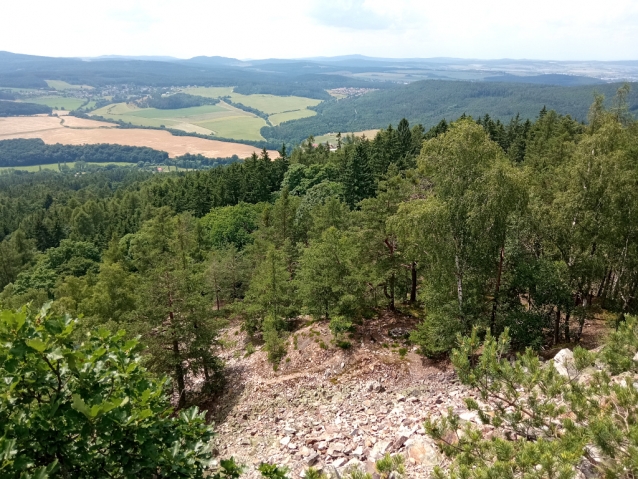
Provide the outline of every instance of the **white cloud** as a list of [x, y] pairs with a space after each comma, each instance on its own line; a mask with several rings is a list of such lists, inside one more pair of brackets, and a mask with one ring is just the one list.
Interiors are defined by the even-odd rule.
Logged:
[[536, 0], [532, 2], [517, 2], [510, 0], [393, 0], [309, 0], [305, 1], [281, 0], [262, 1], [256, 0], [111, 0], [104, 2], [69, 0], [62, 2], [34, 0], [27, 2], [5, 2], [0, 20], [0, 50], [56, 56], [89, 56], [107, 54], [134, 55], [171, 55], [181, 57], [200, 55], [219, 55], [243, 58], [298, 57], [360, 53], [368, 55], [395, 57], [427, 57], [444, 56], [486, 58], [593, 59], [636, 59], [638, 55], [638, 3], [634, 0], [607, 0], [604, 5], [592, 0]]

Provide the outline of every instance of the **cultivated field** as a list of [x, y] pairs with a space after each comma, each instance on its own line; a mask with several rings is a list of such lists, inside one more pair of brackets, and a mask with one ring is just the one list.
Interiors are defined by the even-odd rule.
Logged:
[[56, 80], [45, 80], [49, 87], [59, 91], [70, 90], [92, 90], [93, 87], [86, 85], [75, 85], [68, 83], [64, 81]]
[[[61, 118], [45, 116], [34, 116], [30, 117], [22, 117], [0, 118], [0, 140], [19, 138], [41, 138], [46, 144], [53, 144], [58, 143], [75, 145], [104, 143], [146, 147], [168, 152], [170, 157], [180, 156], [187, 153], [198, 154], [211, 158], [237, 156], [244, 159], [254, 152], [259, 153], [259, 149], [248, 145], [184, 136], [173, 136], [169, 132], [160, 130], [128, 129], [116, 128], [113, 124], [91, 120], [85, 120], [67, 116]], [[279, 154], [275, 151], [269, 151], [271, 158], [276, 158]]]
[[107, 106], [91, 112], [91, 115], [100, 116], [114, 120], [120, 120], [134, 125], [154, 127], [158, 128], [162, 127], [178, 129], [183, 131], [234, 139], [241, 140], [263, 140], [259, 130], [267, 123], [261, 118], [220, 101], [220, 104], [170, 110], [164, 110], [152, 108], [140, 108], [133, 104], [127, 103], [120, 103]]
[[213, 98], [218, 98], [224, 96], [230, 96], [231, 101], [237, 103], [259, 110], [269, 115], [269, 121], [274, 125], [284, 122], [312, 116], [316, 114], [313, 110], [309, 110], [308, 107], [315, 106], [319, 104], [322, 100], [319, 100], [296, 96], [281, 96], [262, 94], [245, 95], [233, 92], [233, 88], [218, 88], [198, 87], [183, 90], [186, 93]]
[[49, 106], [55, 109], [63, 109], [69, 111], [75, 110], [81, 106], [85, 101], [84, 99], [74, 98], [70, 98], [54, 96], [46, 96], [42, 97], [30, 98], [24, 101], [31, 103], [41, 104]]
[[312, 110], [304, 109], [302, 110], [292, 111], [281, 113], [274, 114], [269, 116], [269, 120], [273, 126], [275, 126], [281, 123], [288, 121], [296, 120], [316, 115], [316, 112]]

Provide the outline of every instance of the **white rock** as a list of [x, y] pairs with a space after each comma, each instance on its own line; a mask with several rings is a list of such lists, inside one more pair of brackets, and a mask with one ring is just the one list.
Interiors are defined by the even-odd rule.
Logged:
[[574, 376], [576, 372], [574, 362], [574, 356], [572, 351], [568, 349], [563, 349], [557, 353], [553, 360], [555, 368], [560, 375], [568, 377]]

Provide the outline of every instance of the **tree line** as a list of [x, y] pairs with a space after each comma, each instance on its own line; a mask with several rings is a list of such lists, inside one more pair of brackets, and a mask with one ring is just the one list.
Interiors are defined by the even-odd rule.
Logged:
[[[523, 120], [534, 118], [543, 106], [569, 115], [580, 122], [587, 120], [588, 109], [594, 94], [599, 93], [611, 99], [620, 85], [610, 84], [579, 86], [562, 86], [488, 82], [468, 82], [437, 80], [426, 80], [391, 89], [374, 92], [355, 98], [325, 101], [311, 109], [316, 111], [317, 115], [271, 127], [262, 127], [261, 135], [270, 141], [297, 144], [307, 137], [308, 132], [318, 135], [334, 132], [355, 132], [378, 128], [391, 124], [397, 124], [404, 117], [412, 123], [419, 123], [429, 128], [435, 125], [443, 118], [449, 121], [466, 114], [477, 117], [487, 112], [495, 119], [505, 122], [518, 113]], [[638, 91], [634, 89], [627, 97], [629, 108], [634, 114], [638, 111]], [[375, 82], [374, 88], [379, 88]]]
[[195, 107], [206, 105], [214, 105], [220, 102], [218, 98], [210, 98], [182, 93], [178, 93], [164, 96], [158, 93], [138, 101], [138, 105], [142, 107], [161, 109], [177, 109]]
[[46, 144], [40, 139], [11, 139], [0, 141], [0, 167], [17, 167], [33, 165], [58, 164], [80, 161], [100, 163], [115, 162], [163, 164], [168, 161], [168, 153], [145, 147], [136, 147], [123, 145], [109, 144], [79, 145]]
[[43, 114], [52, 114], [52, 108], [46, 105], [24, 102], [17, 102], [0, 99], [0, 117], [6, 117], [30, 115]]
[[620, 321], [637, 308], [638, 252], [635, 227], [638, 132], [625, 101], [627, 90], [622, 89], [610, 110], [599, 97], [590, 109], [588, 125], [544, 108], [533, 122], [513, 119], [507, 126], [486, 116], [476, 119], [465, 116], [427, 131], [404, 120], [379, 132], [374, 138], [339, 137], [336, 152], [310, 138], [290, 153], [283, 148], [275, 162], [264, 152], [239, 163], [204, 171], [150, 177], [104, 172], [91, 179], [55, 181], [56, 176], [0, 177], [8, 185], [1, 198], [4, 237], [0, 251], [3, 290], [0, 301], [6, 306], [53, 301], [54, 310], [82, 314], [85, 327], [123, 328], [144, 338], [155, 371], [170, 375], [180, 396], [185, 396], [189, 377], [202, 374], [212, 391], [221, 385], [221, 367], [214, 354], [215, 336], [230, 314], [241, 317], [246, 331], [264, 341], [274, 367], [282, 358], [294, 318], [303, 313], [329, 322], [337, 345], [349, 348], [348, 331], [382, 311], [418, 310], [422, 320], [410, 339], [429, 357], [448, 353], [460, 334], [467, 334], [476, 326], [486, 327], [495, 335], [508, 328], [514, 346], [540, 348], [555, 343], [580, 341], [586, 320], [603, 311]]

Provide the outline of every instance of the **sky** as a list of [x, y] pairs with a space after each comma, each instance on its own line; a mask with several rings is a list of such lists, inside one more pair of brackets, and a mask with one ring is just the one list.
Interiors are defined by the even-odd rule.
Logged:
[[243, 59], [278, 58], [297, 58], [354, 54], [382, 57], [406, 58], [450, 57], [488, 59], [506, 58], [556, 60], [638, 60], [638, 0], [532, 0], [178, 0], [65, 0], [61, 3], [45, 0], [4, 1], [0, 16], [0, 50], [49, 56], [156, 55], [183, 58], [218, 55]]

